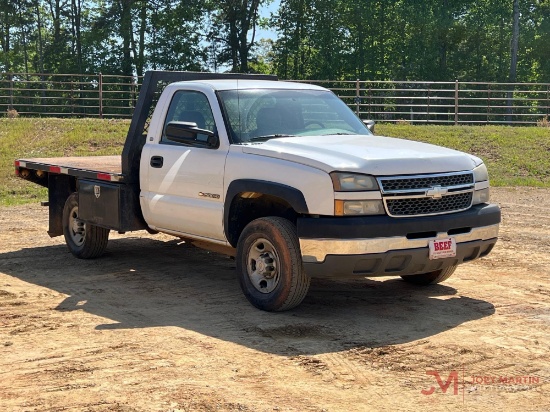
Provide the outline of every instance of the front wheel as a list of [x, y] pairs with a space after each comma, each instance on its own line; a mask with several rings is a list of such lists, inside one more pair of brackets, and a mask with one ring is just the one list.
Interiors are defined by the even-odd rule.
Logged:
[[65, 204], [63, 212], [63, 230], [66, 243], [70, 251], [75, 257], [83, 259], [92, 259], [100, 256], [105, 252], [107, 245], [109, 233], [108, 229], [103, 228], [90, 224], [86, 223], [79, 219], [78, 206], [78, 193], [76, 192], [69, 196]]
[[295, 226], [286, 219], [278, 217], [266, 217], [254, 220], [245, 227], [238, 241], [236, 265], [242, 291], [251, 304], [259, 309], [267, 311], [282, 311], [292, 309], [300, 304], [308, 292], [310, 280], [304, 270]]
[[435, 284], [440, 283], [446, 280], [456, 271], [457, 265], [454, 265], [443, 269], [431, 272], [421, 274], [411, 275], [407, 275], [401, 276], [403, 280], [413, 284], [424, 285]]

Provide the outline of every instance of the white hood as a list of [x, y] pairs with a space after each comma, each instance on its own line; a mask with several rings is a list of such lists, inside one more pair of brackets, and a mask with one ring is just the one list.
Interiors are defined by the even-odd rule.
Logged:
[[310, 136], [279, 138], [258, 144], [243, 145], [243, 153], [252, 154], [287, 160], [317, 168], [327, 172], [338, 171], [344, 171], [371, 174], [376, 176], [410, 174], [424, 174], [470, 170], [482, 162], [479, 158], [458, 151], [429, 144], [401, 139], [378, 136], [362, 135], [330, 135], [326, 136]]

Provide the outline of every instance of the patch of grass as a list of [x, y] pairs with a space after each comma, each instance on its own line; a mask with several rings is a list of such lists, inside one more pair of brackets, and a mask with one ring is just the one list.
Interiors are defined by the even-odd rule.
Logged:
[[[129, 125], [129, 120], [73, 119], [32, 118], [0, 118], [0, 205], [9, 205], [47, 200], [47, 190], [39, 186], [16, 177], [14, 173], [14, 160], [18, 158], [105, 155], [116, 155], [121, 153]], [[474, 126], [429, 126], [404, 124], [380, 124], [376, 126], [377, 134], [404, 138], [430, 143], [468, 152], [480, 157], [485, 161], [489, 169], [492, 186], [527, 186], [550, 187], [550, 128], [538, 127]]]
[[523, 186], [550, 187], [550, 129], [539, 127], [478, 126], [443, 126], [388, 124], [377, 124], [376, 129], [376, 134], [404, 138], [443, 146], [473, 154], [483, 159], [488, 168], [492, 186]]
[[12, 205], [47, 200], [47, 189], [14, 176], [14, 160], [18, 158], [103, 155], [115, 155], [121, 153], [129, 125], [129, 120], [71, 119], [39, 118], [0, 118], [0, 205]]

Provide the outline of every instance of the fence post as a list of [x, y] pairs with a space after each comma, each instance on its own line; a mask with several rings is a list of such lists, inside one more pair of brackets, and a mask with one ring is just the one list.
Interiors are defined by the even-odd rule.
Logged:
[[369, 115], [369, 119], [372, 118], [372, 108], [371, 106], [372, 102], [371, 87], [371, 83], [369, 83], [367, 94], [368, 111]]
[[356, 94], [355, 98], [356, 108], [356, 113], [359, 118], [360, 114], [360, 80], [358, 79], [356, 79]]
[[71, 78], [70, 87], [70, 98], [71, 114], [74, 114], [74, 105], [75, 107], [74, 100], [74, 84]]
[[506, 109], [506, 117], [505, 119], [508, 124], [509, 125], [513, 125], [514, 107], [514, 98], [515, 84], [511, 83], [508, 84], [512, 87], [512, 90], [508, 90], [506, 94], [507, 98]]
[[491, 103], [491, 87], [489, 83], [487, 94], [488, 92], [487, 101], [487, 113], [486, 124], [489, 124], [490, 122]]
[[426, 124], [429, 124], [430, 112], [430, 87], [428, 83], [427, 90], [427, 111], [426, 120]]
[[547, 99], [546, 111], [546, 115], [548, 121], [550, 119], [548, 119], [549, 115], [550, 101], [550, 86], [547, 86], [546, 101]]
[[459, 79], [455, 80], [455, 126], [458, 125], [458, 80]]
[[131, 92], [130, 110], [130, 114], [132, 114], [135, 108], [136, 102], [137, 80], [136, 79], [136, 78], [132, 77]]
[[103, 83], [102, 74], [101, 71], [98, 75], [99, 79], [99, 98], [98, 96], [99, 102], [98, 101], [99, 108], [99, 115], [100, 119], [103, 119], [103, 92], [102, 94]]
[[12, 110], [13, 110], [13, 94], [14, 90], [13, 79], [13, 75], [12, 73], [8, 73], [8, 76], [10, 80], [10, 84], [9, 89], [10, 100], [9, 109]]

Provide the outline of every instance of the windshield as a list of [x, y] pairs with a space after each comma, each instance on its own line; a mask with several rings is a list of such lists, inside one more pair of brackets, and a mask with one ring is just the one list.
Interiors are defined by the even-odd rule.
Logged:
[[243, 143], [264, 141], [274, 138], [293, 136], [357, 134], [372, 134], [363, 123], [347, 106], [343, 101], [330, 91], [281, 89], [247, 89], [243, 90], [228, 90], [218, 92], [225, 112], [230, 134], [234, 143]]

